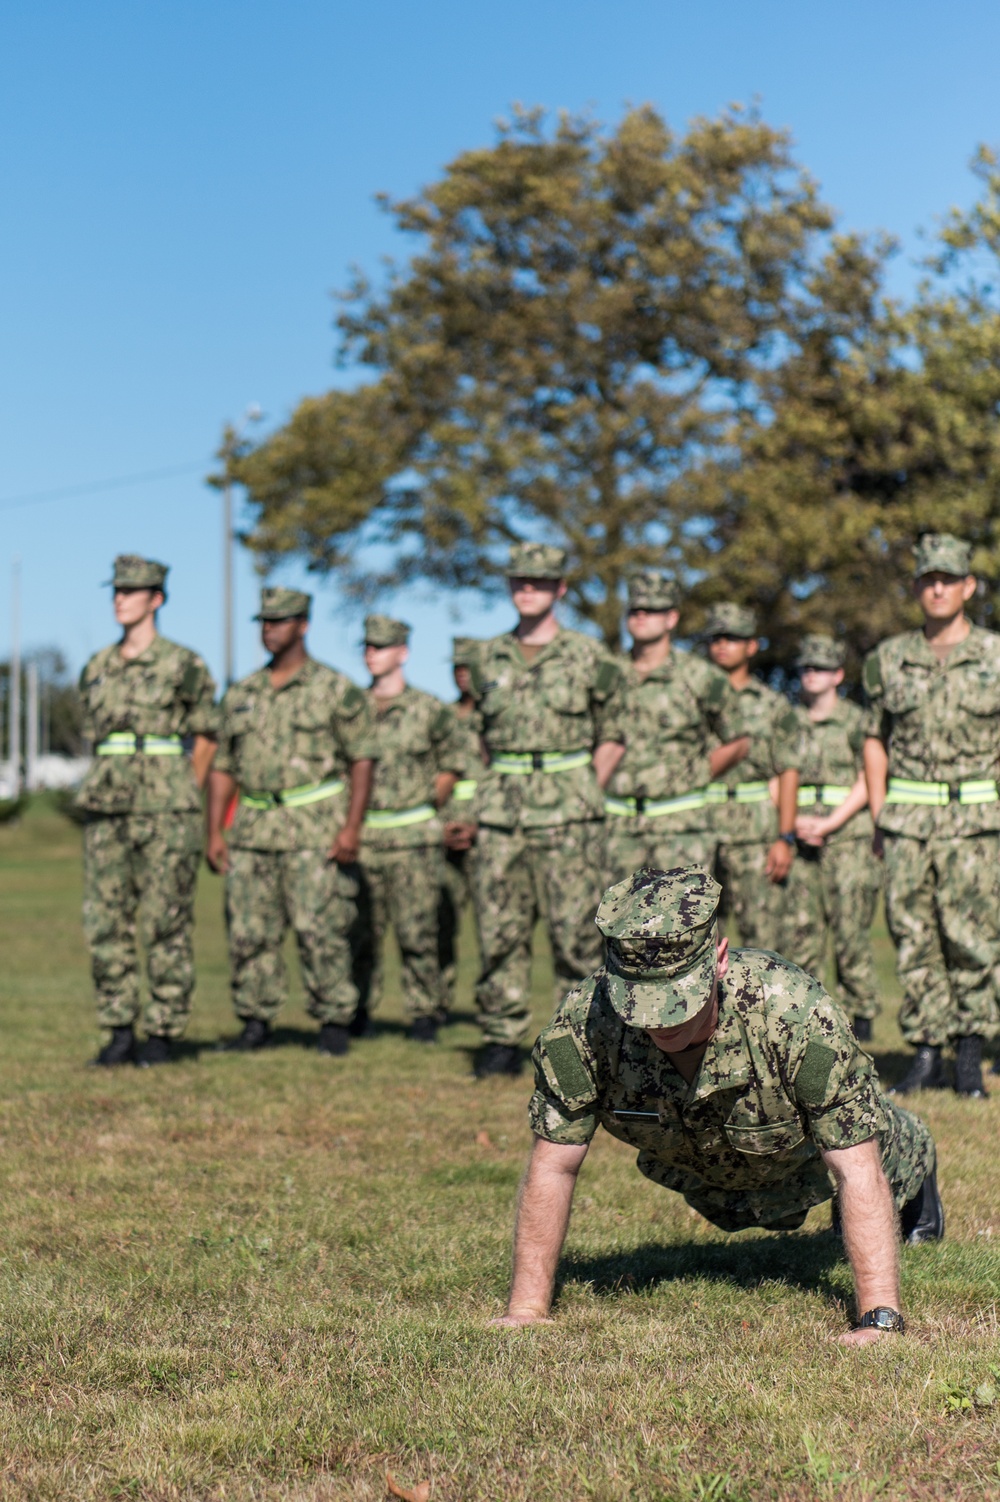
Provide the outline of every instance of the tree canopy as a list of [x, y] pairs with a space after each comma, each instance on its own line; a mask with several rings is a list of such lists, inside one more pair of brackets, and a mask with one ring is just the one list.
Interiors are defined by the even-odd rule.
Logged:
[[[915, 533], [936, 527], [972, 536], [985, 574], [998, 562], [997, 415], [1000, 398], [1000, 310], [991, 278], [1000, 268], [1000, 172], [987, 150], [975, 161], [983, 192], [973, 211], [949, 215], [910, 307], [887, 300], [882, 286], [890, 242], [834, 233], [833, 219], [783, 133], [735, 106], [716, 120], [696, 120], [681, 137], [649, 106], [629, 111], [612, 130], [586, 119], [517, 112], [488, 147], [463, 153], [416, 199], [382, 203], [416, 251], [377, 288], [358, 273], [337, 316], [340, 364], [364, 371], [360, 385], [303, 399], [286, 424], [258, 445], [224, 444], [229, 475], [246, 487], [253, 523], [245, 539], [266, 565], [291, 554], [361, 592], [424, 577], [446, 586], [496, 587], [509, 542], [526, 536], [563, 543], [571, 557], [570, 605], [614, 643], [619, 635], [623, 576], [636, 564], [672, 566], [691, 597], [684, 627], [697, 628], [702, 608], [723, 597], [758, 605], [769, 625], [768, 663], [787, 665], [800, 631], [828, 627], [845, 636], [855, 656], [913, 618], [908, 579]], [[374, 575], [367, 567], [376, 544], [387, 565]]]

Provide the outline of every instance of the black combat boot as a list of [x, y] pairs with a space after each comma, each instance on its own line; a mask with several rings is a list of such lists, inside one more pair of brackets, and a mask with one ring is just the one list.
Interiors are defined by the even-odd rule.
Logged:
[[856, 1016], [853, 1020], [853, 1029], [854, 1035], [857, 1041], [866, 1043], [871, 1041], [872, 1037], [872, 1020], [866, 1017]]
[[350, 1046], [350, 1029], [345, 1025], [326, 1022], [322, 1024], [319, 1035], [318, 1050], [321, 1055], [340, 1057], [347, 1054]]
[[917, 1048], [916, 1056], [909, 1070], [902, 1080], [892, 1087], [888, 1093], [892, 1096], [905, 1095], [919, 1090], [947, 1088], [949, 1082], [944, 1069], [940, 1046], [922, 1045]]
[[376, 1036], [376, 1029], [365, 1003], [361, 1003], [348, 1028], [350, 1036], [357, 1038], [372, 1038]]
[[903, 1206], [900, 1214], [901, 1232], [904, 1242], [908, 1245], [918, 1245], [924, 1242], [943, 1239], [945, 1227], [944, 1212], [936, 1182], [936, 1173], [933, 1169], [926, 1177], [917, 1194]]
[[416, 1017], [409, 1027], [409, 1036], [412, 1041], [427, 1044], [433, 1044], [437, 1042], [438, 1025], [435, 1017], [431, 1015]]
[[109, 1067], [135, 1063], [135, 1040], [132, 1025], [113, 1028], [111, 1037], [90, 1064], [97, 1067]]
[[138, 1050], [137, 1064], [141, 1068], [146, 1068], [170, 1062], [172, 1056], [172, 1047], [171, 1040], [165, 1036], [152, 1034], [148, 1036]]
[[478, 1054], [474, 1066], [475, 1078], [480, 1079], [496, 1075], [518, 1076], [521, 1072], [523, 1065], [522, 1051], [516, 1046], [495, 1042], [491, 1042], [484, 1045]]
[[966, 1035], [956, 1040], [955, 1071], [955, 1092], [959, 1095], [979, 1099], [986, 1099], [988, 1094], [985, 1088], [982, 1075], [982, 1037], [975, 1035]]
[[249, 1018], [244, 1021], [243, 1030], [239, 1036], [230, 1046], [237, 1051], [254, 1051], [263, 1047], [268, 1040], [270, 1033], [270, 1026], [266, 1021], [256, 1018]]

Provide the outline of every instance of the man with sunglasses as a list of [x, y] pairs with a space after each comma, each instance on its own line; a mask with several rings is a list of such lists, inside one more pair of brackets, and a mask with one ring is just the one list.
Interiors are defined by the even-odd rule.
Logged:
[[[119, 641], [93, 655], [84, 668], [79, 683], [84, 712], [84, 733], [93, 745], [94, 759], [76, 800], [84, 815], [84, 925], [98, 1000], [98, 1022], [111, 1034], [93, 1062], [103, 1068], [136, 1063], [146, 1067], [166, 1062], [186, 1029], [195, 981], [192, 939], [194, 894], [201, 853], [201, 795], [219, 735], [214, 683], [203, 660], [195, 653], [158, 635], [156, 614], [166, 601], [167, 565], [135, 555], [119, 555], [113, 567], [114, 614], [123, 632]], [[139, 930], [146, 945], [149, 995], [144, 1018], [147, 1036], [137, 1051], [134, 1029], [140, 1009]]]
[[642, 866], [667, 869], [695, 864], [711, 870], [715, 844], [707, 785], [724, 774], [748, 753], [749, 739], [742, 734], [738, 698], [723, 672], [692, 653], [676, 651], [671, 639], [679, 620], [677, 588], [669, 577], [654, 569], [643, 569], [629, 578], [626, 625], [633, 643], [624, 663], [627, 749], [610, 781], [606, 798], [609, 882], [617, 882]]
[[778, 948], [786, 883], [796, 851], [795, 829], [797, 789], [798, 726], [788, 701], [752, 673], [752, 663], [759, 650], [757, 622], [752, 609], [727, 601], [712, 607], [706, 625], [710, 660], [724, 671], [737, 695], [743, 728], [750, 738], [750, 752], [709, 787], [709, 797], [714, 801], [717, 842], [716, 870], [723, 887], [725, 909], [733, 914], [742, 944], [757, 948]]
[[896, 1093], [948, 1086], [942, 1051], [955, 1049], [955, 1092], [966, 1097], [983, 1098], [982, 1044], [1000, 1033], [996, 988], [1000, 949], [1000, 636], [972, 625], [964, 611], [976, 590], [969, 543], [949, 534], [925, 534], [916, 547], [914, 593], [924, 617], [923, 627], [887, 639], [866, 658], [862, 677], [868, 702], [864, 756], [872, 812], [877, 826], [876, 853], [884, 853], [887, 921], [897, 950], [897, 970], [905, 993], [898, 1018], [904, 1038], [917, 1052]]
[[860, 707], [838, 694], [844, 679], [844, 647], [827, 634], [804, 636], [798, 655], [802, 703], [795, 711], [801, 732], [797, 820], [798, 855], [789, 874], [782, 953], [822, 982], [828, 943], [832, 936], [838, 997], [859, 1041], [869, 1042], [878, 1005], [876, 979], [870, 932], [880, 884], [879, 869], [871, 848], [873, 830], [863, 763], [864, 715]]

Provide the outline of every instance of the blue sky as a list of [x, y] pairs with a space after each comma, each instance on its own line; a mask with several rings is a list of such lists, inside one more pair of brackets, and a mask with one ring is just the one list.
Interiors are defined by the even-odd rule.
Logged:
[[[966, 163], [978, 141], [1000, 142], [1000, 7], [975, 0], [806, 4], [801, 0], [664, 1], [514, 0], [490, 8], [447, 0], [368, 0], [363, 4], [315, 0], [142, 0], [7, 5], [0, 20], [0, 168], [5, 226], [0, 248], [0, 656], [9, 650], [8, 582], [12, 558], [21, 558], [24, 645], [61, 645], [74, 667], [113, 636], [104, 580], [116, 551], [139, 551], [172, 563], [171, 596], [161, 627], [221, 667], [219, 499], [200, 482], [224, 422], [258, 401], [273, 425], [303, 396], [334, 384], [331, 289], [344, 285], [352, 262], [377, 272], [379, 257], [400, 250], [372, 195], [413, 193], [459, 151], [492, 139], [492, 122], [515, 101], [617, 117], [626, 103], [654, 102], [674, 126], [757, 96], [767, 121], [791, 129], [798, 154], [849, 228], [891, 230], [905, 245], [893, 279], [906, 288], [918, 227], [974, 194]], [[506, 609], [414, 590], [379, 602], [415, 624], [412, 679], [437, 692], [448, 691], [447, 644], [453, 630], [482, 635], [506, 625]], [[360, 676], [359, 619], [320, 584], [311, 641], [315, 653]], [[257, 583], [246, 558], [238, 563], [238, 671], [258, 663], [252, 616]], [[85, 496], [21, 504], [23, 495], [189, 465], [191, 472]]]

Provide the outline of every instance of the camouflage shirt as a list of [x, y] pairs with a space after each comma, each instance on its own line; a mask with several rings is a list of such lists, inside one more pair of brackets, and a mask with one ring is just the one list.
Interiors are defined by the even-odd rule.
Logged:
[[[313, 783], [347, 779], [352, 762], [377, 756], [372, 716], [365, 693], [346, 676], [309, 658], [300, 670], [280, 688], [273, 688], [268, 669], [263, 668], [231, 687], [223, 698], [220, 743], [213, 769], [232, 775], [245, 793], [281, 792]], [[345, 818], [349, 795], [345, 791], [319, 802], [296, 808], [252, 809], [241, 801], [230, 837], [233, 846], [268, 851], [327, 848], [332, 843]]]
[[[401, 812], [435, 804], [435, 779], [440, 772], [452, 772], [462, 776], [466, 767], [466, 739], [453, 708], [428, 693], [406, 685], [402, 693], [386, 701], [368, 695], [374, 719], [378, 756], [368, 810]], [[443, 824], [438, 816], [418, 823], [386, 828], [365, 824], [363, 846], [378, 849], [408, 847], [440, 843]]]
[[[800, 787], [828, 785], [844, 788], [853, 786], [863, 768], [864, 714], [859, 706], [846, 699], [838, 699], [830, 716], [822, 721], [813, 721], [803, 706], [794, 711], [800, 727], [799, 773]], [[874, 827], [869, 810], [865, 807], [825, 839], [827, 845], [857, 839], [871, 839]], [[832, 807], [821, 803], [805, 805], [800, 800], [799, 813], [823, 817], [832, 811]]]
[[601, 970], [570, 991], [537, 1041], [533, 1057], [537, 1084], [529, 1108], [531, 1131], [548, 1142], [588, 1144], [598, 1126], [638, 1150], [637, 1167], [655, 1182], [680, 1193], [698, 1211], [726, 1231], [750, 1224], [774, 1225], [832, 1197], [832, 1181], [819, 1153], [880, 1138], [885, 1168], [900, 1205], [915, 1193], [931, 1165], [908, 1140], [906, 1119], [883, 1098], [871, 1058], [858, 1047], [847, 1017], [812, 977], [771, 952], [731, 950], [729, 973], [719, 982], [719, 1020], [694, 1081], [689, 1086], [644, 1031], [628, 1026], [611, 1007]]
[[[799, 729], [797, 720], [788, 701], [757, 678], [751, 677], [745, 687], [737, 692], [743, 733], [752, 738], [748, 755], [718, 780], [730, 787], [743, 783], [769, 780], [784, 771], [797, 766], [799, 751]], [[727, 844], [770, 843], [778, 833], [777, 810], [769, 798], [758, 802], [742, 804], [732, 801], [715, 807], [715, 822], [720, 840]]]
[[[218, 718], [214, 683], [203, 660], [192, 651], [157, 635], [147, 650], [131, 660], [123, 659], [117, 643], [96, 653], [85, 666], [78, 681], [84, 709], [84, 734], [95, 746], [117, 731], [161, 737], [218, 736]], [[78, 807], [92, 813], [141, 813], [197, 811], [202, 805], [188, 756], [134, 755], [96, 756], [77, 797]]]
[[[888, 749], [889, 776], [954, 785], [967, 780], [996, 779], [1000, 773], [1000, 635], [972, 626], [968, 636], [939, 663], [920, 629], [891, 637], [869, 654], [864, 665], [863, 680], [868, 706], [864, 722], [865, 734], [882, 740]], [[944, 807], [887, 804], [877, 821], [882, 830], [920, 838], [957, 837], [1000, 829], [1000, 802], [966, 805], [953, 802]]]
[[[703, 787], [710, 781], [708, 757], [714, 747], [743, 735], [739, 700], [723, 671], [689, 653], [672, 650], [666, 661], [645, 674], [638, 672], [629, 658], [623, 661], [626, 752], [607, 789], [611, 796], [670, 799]], [[706, 829], [713, 811], [705, 807], [671, 815], [671, 829], [694, 831]]]
[[[528, 662], [512, 632], [481, 643], [471, 666], [472, 686], [480, 711], [483, 739], [491, 760], [503, 753], [592, 751], [600, 743], [626, 740], [622, 672], [600, 641], [581, 633], [560, 628], [558, 635]], [[541, 827], [604, 818], [604, 797], [590, 764], [564, 772], [533, 771], [524, 775], [503, 774], [492, 768], [483, 770], [473, 807], [476, 821], [503, 829]]]
[[473, 802], [483, 770], [481, 734], [481, 719], [476, 709], [462, 714], [457, 701], [452, 707], [456, 722], [456, 732], [460, 738], [463, 760], [464, 772], [454, 790], [451, 798], [441, 812], [442, 822], [458, 821], [465, 822], [470, 819]]

